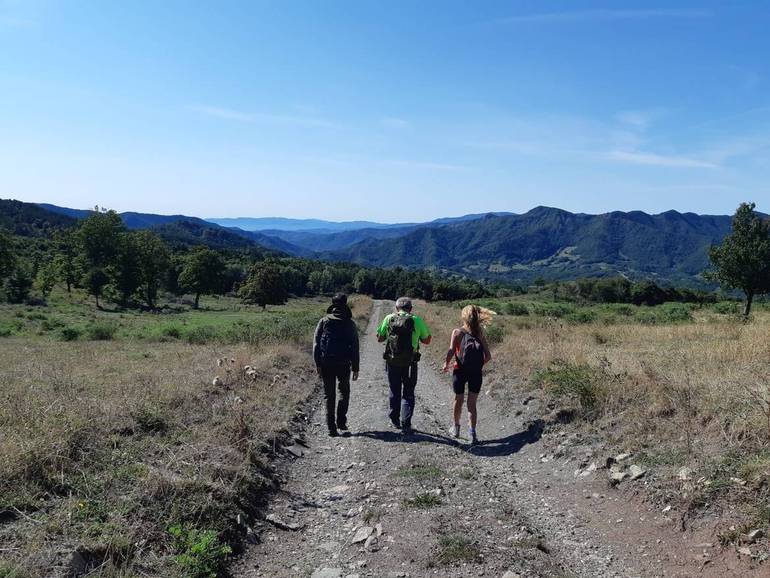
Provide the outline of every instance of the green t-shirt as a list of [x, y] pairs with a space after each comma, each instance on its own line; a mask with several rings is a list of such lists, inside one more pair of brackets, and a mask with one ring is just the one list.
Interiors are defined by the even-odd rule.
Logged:
[[[431, 336], [430, 331], [423, 319], [416, 315], [412, 315], [414, 322], [414, 331], [412, 337], [413, 350], [418, 351], [421, 339], [426, 339]], [[392, 313], [386, 316], [381, 323], [377, 331], [378, 336], [386, 338], [388, 334], [389, 322], [393, 315], [406, 315], [406, 313], [398, 312], [400, 313]]]

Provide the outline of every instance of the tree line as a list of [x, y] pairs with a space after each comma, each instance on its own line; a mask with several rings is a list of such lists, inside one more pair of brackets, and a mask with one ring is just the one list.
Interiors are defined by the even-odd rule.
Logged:
[[669, 302], [695, 303], [700, 304], [713, 303], [718, 300], [718, 295], [710, 291], [696, 290], [684, 287], [673, 287], [660, 284], [652, 280], [633, 281], [623, 276], [596, 278], [579, 278], [575, 280], [542, 284], [540, 287], [535, 287], [531, 290], [547, 294], [557, 300], [581, 303], [624, 303], [638, 305], [654, 306]]
[[34, 290], [45, 300], [56, 285], [62, 285], [69, 293], [77, 286], [92, 296], [98, 308], [105, 299], [125, 307], [157, 308], [161, 294], [193, 295], [193, 307], [198, 309], [201, 295], [232, 294], [263, 307], [270, 304], [282, 304], [291, 296], [310, 296], [341, 291], [368, 294], [376, 298], [393, 299], [404, 294], [429, 300], [471, 299], [489, 295], [489, 289], [480, 283], [460, 277], [443, 276], [424, 271], [374, 269], [348, 263], [329, 263], [306, 259], [276, 256], [255, 257], [247, 251], [215, 250], [205, 246], [183, 247], [171, 245], [152, 230], [129, 230], [115, 211], [98, 210], [73, 227], [56, 229], [44, 238], [21, 237], [0, 231], [0, 286], [6, 300], [17, 303], [29, 301]]
[[[0, 230], [0, 292], [7, 301], [18, 303], [30, 301], [33, 290], [44, 300], [56, 285], [63, 285], [69, 293], [74, 287], [81, 288], [93, 297], [98, 307], [105, 298], [124, 307], [157, 308], [161, 293], [193, 296], [193, 307], [198, 308], [201, 295], [233, 294], [261, 306], [284, 303], [289, 296], [312, 296], [340, 291], [361, 293], [384, 299], [396, 299], [400, 294], [433, 301], [449, 301], [508, 295], [517, 291], [515, 287], [491, 286], [459, 276], [446, 276], [423, 270], [369, 268], [360, 265], [275, 256], [224, 249], [215, 250], [203, 245], [188, 247], [168, 244], [160, 235], [150, 230], [128, 230], [118, 214], [113, 211], [97, 210], [74, 227], [45, 228], [45, 236], [24, 237]], [[741, 290], [745, 296], [744, 314], [749, 315], [754, 298], [770, 293], [770, 221], [756, 211], [754, 203], [742, 203], [735, 213], [731, 233], [719, 244], [711, 247], [709, 254], [713, 268], [703, 276], [729, 290]], [[705, 303], [717, 300], [714, 293], [662, 286], [653, 281], [635, 281], [620, 276], [549, 283], [543, 281], [528, 289], [518, 288], [519, 292], [550, 293], [553, 298], [576, 301], [654, 305], [671, 301]]]

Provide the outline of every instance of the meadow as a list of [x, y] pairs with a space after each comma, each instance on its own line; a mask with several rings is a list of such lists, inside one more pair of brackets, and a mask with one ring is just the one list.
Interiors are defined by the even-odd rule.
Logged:
[[[56, 292], [46, 306], [0, 305], [0, 488], [0, 578], [65, 575], [74, 568], [102, 576], [164, 575], [209, 576], [220, 571], [229, 555], [249, 536], [249, 523], [273, 482], [268, 456], [289, 434], [289, 423], [315, 386], [310, 346], [313, 328], [327, 306], [324, 299], [300, 299], [262, 310], [225, 297], [204, 299], [198, 312], [183, 303], [168, 303], [160, 313], [96, 309], [84, 295]], [[351, 301], [358, 321], [367, 318], [372, 300], [357, 296]]]
[[[513, 298], [481, 301], [499, 313], [487, 330], [494, 357], [487, 371], [485, 391], [502, 411], [521, 406], [520, 401], [525, 394], [535, 394], [588, 443], [599, 445], [607, 456], [629, 451], [650, 472], [647, 481], [662, 500], [680, 504], [692, 519], [707, 511], [718, 510], [726, 515], [722, 539], [730, 543], [747, 530], [761, 528], [767, 532], [770, 517], [770, 313], [761, 305], [748, 321], [737, 315], [738, 303], [725, 302], [702, 306], [672, 302], [655, 307], [624, 305], [584, 305]], [[425, 304], [428, 319], [442, 345], [431, 350], [436, 362], [443, 362], [443, 340], [459, 321], [461, 304]]]

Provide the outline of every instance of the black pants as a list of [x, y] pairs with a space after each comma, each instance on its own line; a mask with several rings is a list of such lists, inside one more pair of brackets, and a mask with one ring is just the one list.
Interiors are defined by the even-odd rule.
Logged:
[[[321, 373], [324, 385], [324, 392], [326, 404], [326, 408], [327, 424], [330, 431], [334, 431], [339, 427], [344, 427], [347, 423], [347, 417], [350, 395], [350, 386], [351, 368], [350, 364], [329, 364], [321, 366]], [[336, 392], [339, 388], [339, 400], [336, 399]]]
[[408, 428], [411, 427], [411, 422], [415, 404], [415, 389], [417, 381], [418, 369], [418, 365], [416, 362], [406, 367], [399, 367], [386, 364], [388, 378], [390, 389], [390, 418], [395, 421], [400, 419], [401, 425]]

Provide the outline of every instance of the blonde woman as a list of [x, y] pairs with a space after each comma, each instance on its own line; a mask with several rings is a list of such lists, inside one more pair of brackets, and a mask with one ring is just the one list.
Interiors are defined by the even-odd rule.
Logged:
[[443, 371], [447, 373], [454, 358], [452, 383], [454, 392], [453, 414], [454, 424], [454, 437], [460, 437], [460, 421], [465, 395], [465, 386], [468, 386], [467, 404], [471, 443], [478, 444], [476, 431], [477, 419], [477, 400], [482, 384], [482, 367], [492, 359], [484, 333], [484, 328], [496, 313], [476, 305], [468, 305], [461, 310], [462, 328], [453, 329]]

